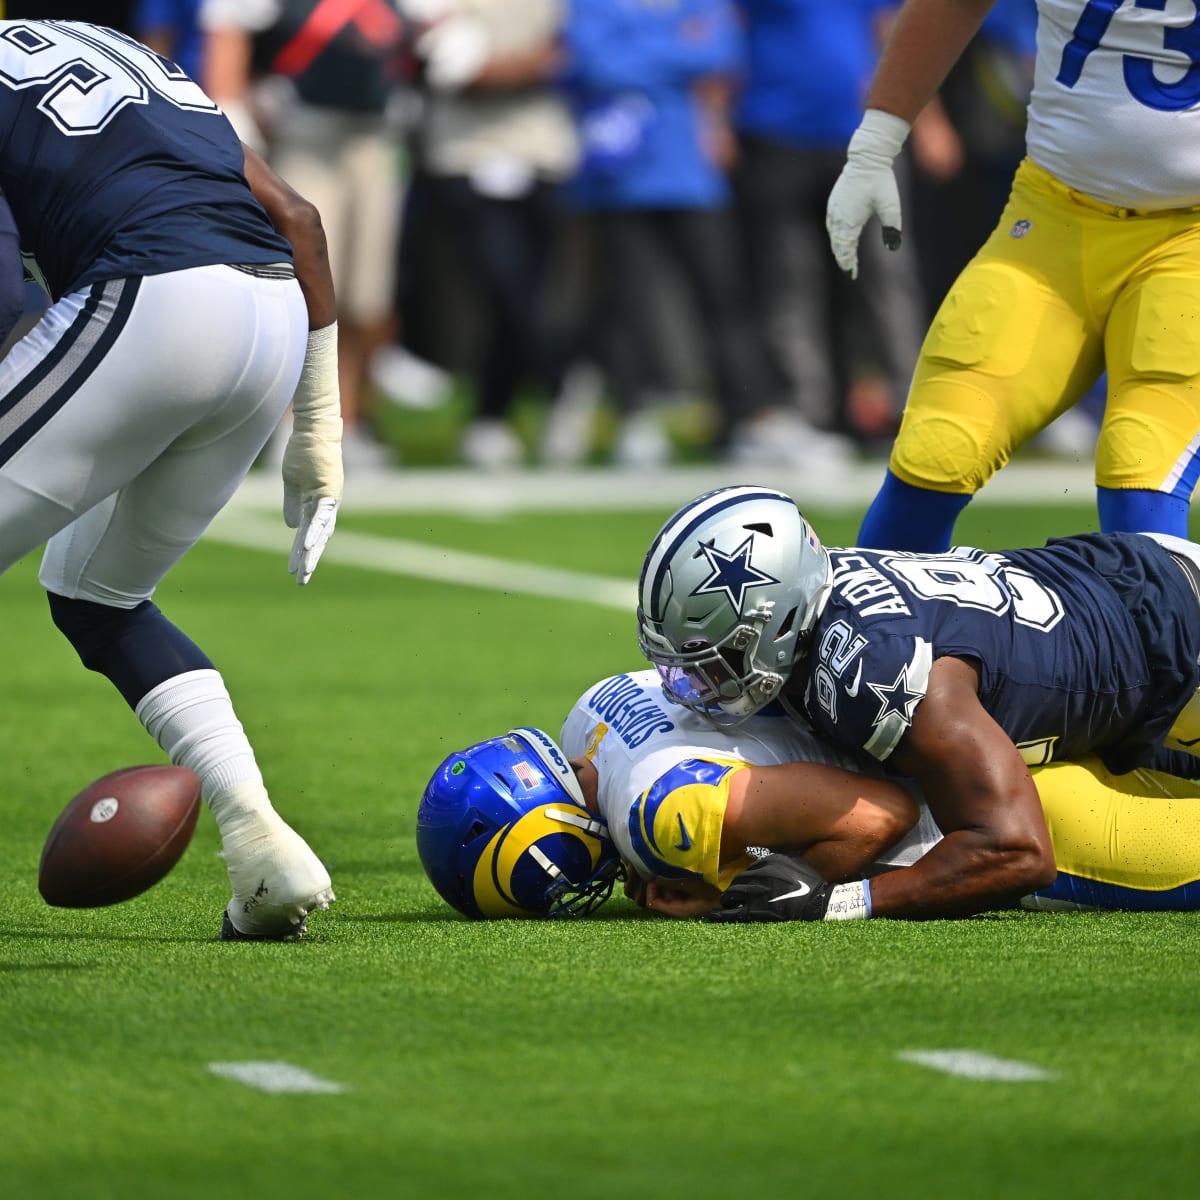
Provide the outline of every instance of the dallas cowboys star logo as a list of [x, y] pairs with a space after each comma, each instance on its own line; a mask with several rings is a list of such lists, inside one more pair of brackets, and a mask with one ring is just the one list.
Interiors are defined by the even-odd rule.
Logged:
[[736, 614], [741, 615], [747, 590], [754, 585], [776, 583], [780, 581], [752, 565], [751, 558], [753, 539], [753, 533], [731, 554], [727, 554], [710, 544], [701, 544], [700, 549], [707, 559], [713, 573], [691, 592], [693, 596], [721, 593], [725, 595]]
[[911, 725], [914, 709], [923, 696], [922, 692], [911, 690], [908, 684], [908, 664], [904, 664], [892, 685], [879, 685], [867, 682], [868, 689], [874, 693], [882, 704], [873, 724], [878, 725], [891, 716], [896, 716], [906, 725]]

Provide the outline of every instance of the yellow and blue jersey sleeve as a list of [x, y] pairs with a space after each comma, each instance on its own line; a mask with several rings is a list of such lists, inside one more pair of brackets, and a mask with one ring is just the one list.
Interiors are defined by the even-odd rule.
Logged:
[[633, 852], [649, 877], [700, 880], [722, 888], [751, 861], [742, 852], [721, 868], [721, 837], [732, 777], [749, 766], [744, 761], [692, 758], [680, 761], [658, 777], [653, 784], [639, 795], [629, 809], [627, 831]]

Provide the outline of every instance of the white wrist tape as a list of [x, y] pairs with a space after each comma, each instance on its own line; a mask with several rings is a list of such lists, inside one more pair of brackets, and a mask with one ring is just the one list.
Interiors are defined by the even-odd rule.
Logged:
[[338, 370], [338, 326], [335, 322], [309, 333], [303, 368], [293, 400], [294, 427], [299, 432], [319, 432], [333, 441], [341, 441], [341, 415]]
[[893, 114], [877, 109], [867, 109], [848, 146], [847, 158], [889, 165], [901, 151], [911, 129], [909, 122]]
[[832, 890], [823, 920], [852, 920], [869, 918], [872, 914], [871, 908], [869, 882], [864, 880], [856, 882], [836, 885]]

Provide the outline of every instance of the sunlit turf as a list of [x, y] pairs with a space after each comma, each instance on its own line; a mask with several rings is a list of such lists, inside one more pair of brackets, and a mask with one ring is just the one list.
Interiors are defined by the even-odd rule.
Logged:
[[[296, 946], [230, 945], [215, 940], [227, 889], [214, 826], [206, 813], [180, 866], [148, 895], [109, 909], [75, 912], [47, 908], [36, 894], [37, 855], [53, 817], [80, 786], [111, 768], [162, 757], [105, 681], [82, 670], [48, 619], [31, 560], [0, 581], [5, 671], [0, 808], [7, 867], [0, 878], [0, 1198], [254, 1197], [259, 1200], [353, 1197], [780, 1197], [851, 1194], [914, 1197], [1193, 1197], [1200, 1166], [1193, 1085], [1200, 1056], [1200, 942], [1191, 916], [1004, 914], [969, 921], [776, 928], [718, 928], [648, 919], [618, 898], [594, 918], [570, 924], [470, 923], [449, 912], [426, 885], [414, 852], [413, 823], [421, 787], [444, 753], [520, 722], [556, 729], [572, 699], [597, 676], [638, 665], [632, 615], [588, 603], [542, 600], [511, 592], [464, 588], [323, 564], [311, 588], [295, 589], [280, 557], [204, 543], [168, 579], [157, 600], [215, 659], [226, 675], [279, 807], [330, 863], [340, 900]], [[665, 513], [626, 514], [534, 514], [481, 522], [434, 516], [347, 517], [346, 528], [628, 578]], [[1000, 548], [1088, 527], [1089, 510], [980, 509], [967, 511], [958, 538]], [[345, 1089], [328, 1095], [269, 1095], [210, 1073], [210, 1062], [287, 1061]], [[1042, 1080], [1001, 1082], [951, 1077], [898, 1058], [904, 1051], [969, 1049], [1041, 1068]], [[827, 542], [852, 541], [857, 515], [812, 512]]]

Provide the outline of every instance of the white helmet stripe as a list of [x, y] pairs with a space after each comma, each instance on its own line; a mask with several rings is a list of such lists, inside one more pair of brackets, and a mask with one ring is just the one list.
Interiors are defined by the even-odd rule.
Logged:
[[509, 736], [519, 737], [544, 766], [551, 777], [557, 780], [567, 793], [582, 807], [586, 805], [581, 786], [565, 754], [554, 740], [542, 731], [533, 727], [519, 727], [509, 731]]
[[655, 622], [662, 620], [661, 614], [654, 612], [654, 597], [660, 594], [664, 576], [676, 554], [698, 527], [712, 516], [732, 506], [751, 500], [777, 500], [794, 507], [794, 500], [777, 490], [753, 486], [735, 486], [717, 490], [703, 495], [679, 511], [671, 523], [662, 530], [644, 562], [639, 587], [639, 600], [645, 619]]

